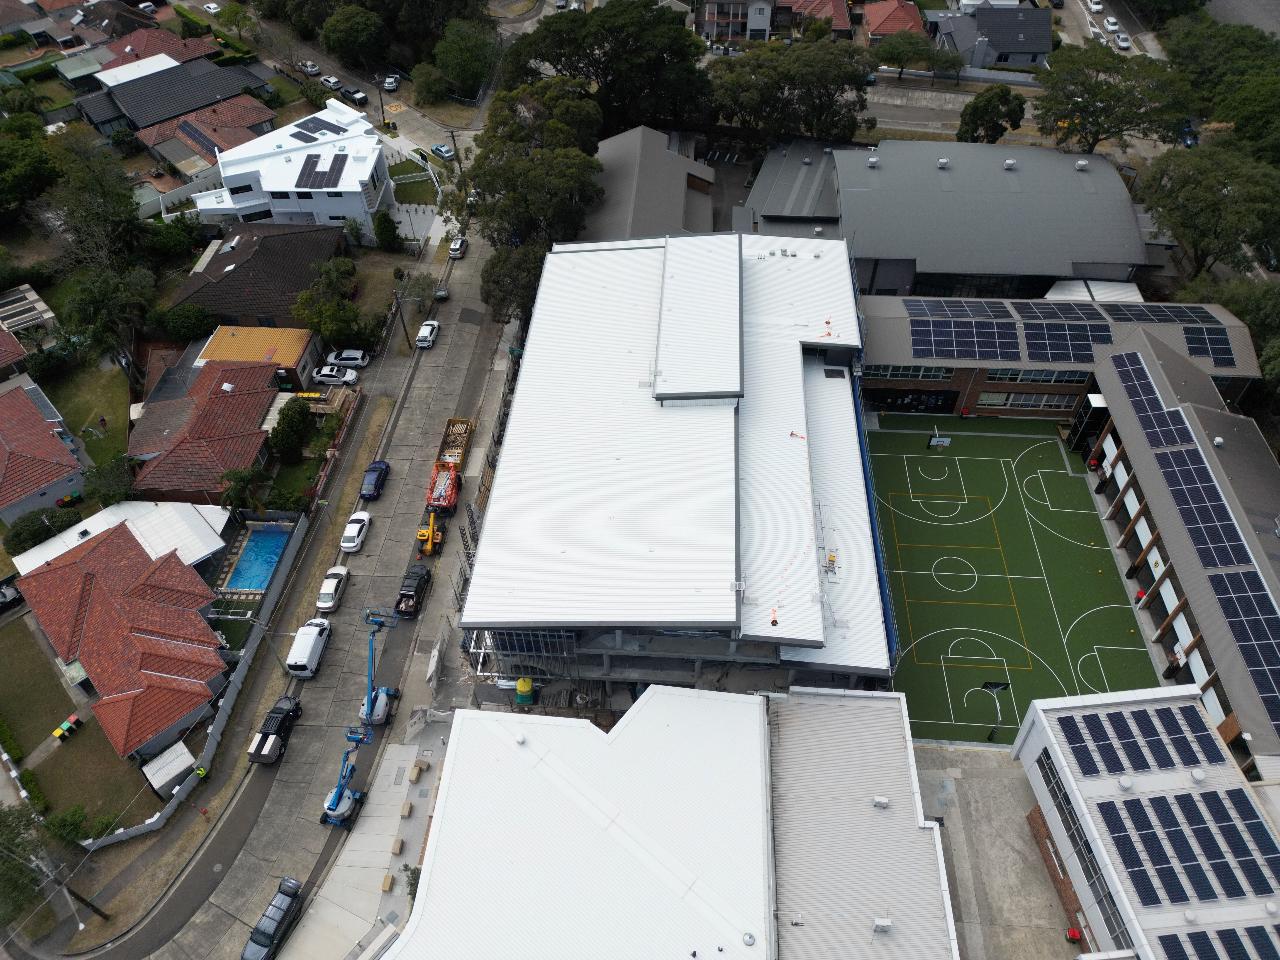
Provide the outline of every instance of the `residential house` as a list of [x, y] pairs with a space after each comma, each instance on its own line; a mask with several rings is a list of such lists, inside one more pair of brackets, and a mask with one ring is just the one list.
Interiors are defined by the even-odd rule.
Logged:
[[225, 684], [226, 664], [218, 652], [222, 643], [199, 612], [215, 599], [211, 589], [174, 549], [157, 558], [151, 556], [126, 523], [119, 523], [27, 573], [17, 583], [62, 665], [80, 667], [85, 681], [100, 696], [91, 707], [108, 741], [120, 756], [151, 757], [183, 736], [190, 727], [211, 712], [210, 702]]
[[202, 222], [225, 224], [271, 220], [276, 223], [341, 225], [349, 219], [359, 223], [366, 236], [373, 236], [372, 213], [394, 202], [382, 141], [365, 114], [335, 99], [329, 99], [324, 110], [220, 154], [219, 167], [225, 187], [193, 195]]
[[130, 432], [128, 455], [142, 462], [134, 481], [135, 494], [146, 499], [217, 504], [226, 485], [223, 476], [228, 470], [244, 470], [266, 462], [268, 432], [262, 427], [278, 395], [275, 364], [208, 363], [199, 371], [184, 395], [157, 401], [155, 391], [144, 405]]
[[25, 25], [24, 29], [37, 43], [54, 45], [64, 49], [98, 46], [137, 30], [156, 27], [157, 22], [154, 16], [118, 0], [38, 0], [38, 5], [32, 5], [29, 9], [43, 12], [44, 16]]
[[60, 80], [78, 95], [92, 93], [102, 89], [96, 75], [103, 69], [103, 65], [115, 59], [115, 54], [106, 46], [89, 49], [57, 61], [54, 66]]
[[323, 362], [324, 352], [320, 338], [309, 330], [296, 327], [279, 328], [247, 326], [219, 326], [204, 345], [194, 365], [200, 368], [210, 363], [231, 362], [272, 363], [276, 368], [276, 384], [287, 389], [306, 390], [311, 386], [311, 372]]
[[0, 327], [0, 382], [6, 381], [22, 373], [25, 369], [25, 363], [27, 351], [21, 342], [8, 330]]
[[643, 126], [638, 126], [600, 142], [597, 157], [604, 168], [596, 180], [604, 190], [604, 199], [588, 216], [579, 240], [616, 240], [712, 232], [712, 189], [715, 178], [715, 170], [673, 149], [672, 143], [680, 138]]
[[140, 61], [156, 55], [165, 54], [179, 64], [201, 58], [211, 58], [217, 56], [221, 51], [212, 41], [205, 37], [183, 38], [169, 30], [158, 28], [148, 28], [133, 31], [107, 45], [107, 49], [114, 53], [114, 58], [105, 64], [103, 69], [108, 70], [128, 63]]
[[249, 141], [271, 130], [276, 113], [257, 99], [245, 93], [138, 131], [137, 138], [154, 157], [173, 166], [183, 176], [189, 179], [217, 165], [219, 152], [224, 152]]
[[863, 8], [863, 22], [870, 45], [875, 45], [886, 37], [901, 32], [913, 32], [924, 36], [928, 35], [918, 7], [909, 0], [880, 0], [880, 2], [866, 4]]
[[748, 40], [768, 40], [771, 34], [774, 0], [748, 0], [742, 3], [731, 0], [715, 0], [695, 6], [694, 31], [708, 43], [741, 42]]
[[775, 31], [789, 33], [792, 27], [800, 30], [806, 21], [826, 19], [831, 20], [832, 34], [836, 39], [852, 39], [853, 29], [849, 6], [844, 0], [779, 0], [776, 6], [773, 21]]
[[204, 58], [179, 63], [167, 54], [159, 54], [145, 60], [127, 63], [96, 75], [103, 90], [77, 99], [76, 104], [83, 116], [102, 134], [109, 135], [117, 129], [141, 130], [239, 96], [247, 89], [255, 93], [264, 93], [271, 88], [268, 83], [244, 66], [219, 67]]
[[0, 522], [10, 524], [23, 515], [39, 508], [54, 506], [59, 497], [79, 492], [83, 477], [83, 466], [78, 456], [73, 437], [66, 430], [60, 415], [37, 386], [25, 378], [9, 378], [0, 388], [0, 436]]
[[33, 7], [19, 0], [0, 0], [0, 36], [7, 36], [22, 31], [25, 24], [33, 19]]
[[174, 297], [174, 305], [189, 304], [206, 310], [223, 325], [278, 327], [305, 326], [293, 318], [292, 307], [299, 294], [311, 286], [319, 274], [319, 265], [346, 250], [345, 232], [341, 226], [299, 225], [258, 223], [237, 226], [208, 247]]
[[1044, 65], [1053, 47], [1053, 14], [1051, 10], [1025, 7], [1010, 8], [994, 7], [985, 2], [969, 16], [953, 10], [930, 12], [930, 23], [938, 48], [961, 54], [967, 66], [979, 68], [1001, 65], [1036, 67]]

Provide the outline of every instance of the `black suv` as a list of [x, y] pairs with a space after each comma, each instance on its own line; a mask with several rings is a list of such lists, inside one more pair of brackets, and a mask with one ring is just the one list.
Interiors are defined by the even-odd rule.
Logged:
[[251, 933], [249, 940], [242, 952], [241, 960], [269, 960], [276, 955], [289, 931], [300, 915], [302, 904], [302, 882], [291, 877], [285, 877], [280, 880], [278, 890]]
[[341, 97], [357, 107], [363, 107], [367, 105], [369, 100], [366, 94], [357, 88], [351, 87], [344, 87], [340, 92]]
[[405, 618], [414, 619], [420, 612], [431, 583], [431, 573], [426, 565], [417, 563], [409, 565], [403, 578], [396, 604], [396, 612]]

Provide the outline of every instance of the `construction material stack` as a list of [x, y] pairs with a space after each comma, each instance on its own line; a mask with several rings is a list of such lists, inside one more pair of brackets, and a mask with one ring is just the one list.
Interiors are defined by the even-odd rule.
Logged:
[[443, 517], [452, 516], [456, 509], [462, 482], [462, 473], [475, 425], [473, 421], [465, 418], [452, 418], [448, 422], [433, 468], [426, 495], [426, 509], [418, 536], [421, 552], [429, 556], [444, 541]]

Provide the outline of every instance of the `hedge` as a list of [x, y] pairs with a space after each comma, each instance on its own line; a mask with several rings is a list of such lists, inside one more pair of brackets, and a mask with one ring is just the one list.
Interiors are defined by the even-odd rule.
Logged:
[[16, 763], [24, 759], [25, 753], [1, 716], [0, 718], [0, 748], [7, 754], [12, 762]]
[[23, 81], [33, 81], [56, 76], [56, 63], [63, 57], [59, 56], [51, 60], [43, 60], [37, 63], [9, 70], [14, 76]]
[[0, 37], [0, 50], [4, 50], [26, 45], [31, 42], [31, 38], [25, 33], [21, 31], [17, 31]]
[[39, 785], [33, 770], [23, 770], [19, 775], [19, 782], [29, 795], [29, 802], [35, 811], [40, 814], [46, 813], [50, 805], [47, 799]]

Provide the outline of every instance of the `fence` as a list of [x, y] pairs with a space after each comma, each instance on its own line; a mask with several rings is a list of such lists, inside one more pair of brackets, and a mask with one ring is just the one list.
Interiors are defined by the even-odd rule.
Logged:
[[168, 209], [184, 202], [197, 193], [220, 188], [222, 184], [219, 167], [215, 166], [201, 172], [190, 182], [139, 204], [138, 215], [140, 219], [148, 219], [157, 215], [169, 217]]
[[267, 511], [245, 516], [250, 519], [273, 520], [295, 520], [296, 524], [271, 578], [239, 661], [222, 695], [222, 699], [208, 732], [206, 743], [197, 761], [197, 768], [189, 774], [162, 809], [142, 824], [120, 830], [99, 839], [81, 842], [85, 848], [92, 851], [141, 836], [162, 828], [194, 790], [204, 776], [201, 772], [211, 769], [213, 759], [259, 647], [266, 633], [267, 626], [282, 595], [292, 567], [305, 540], [309, 522], [305, 515], [276, 511]]

